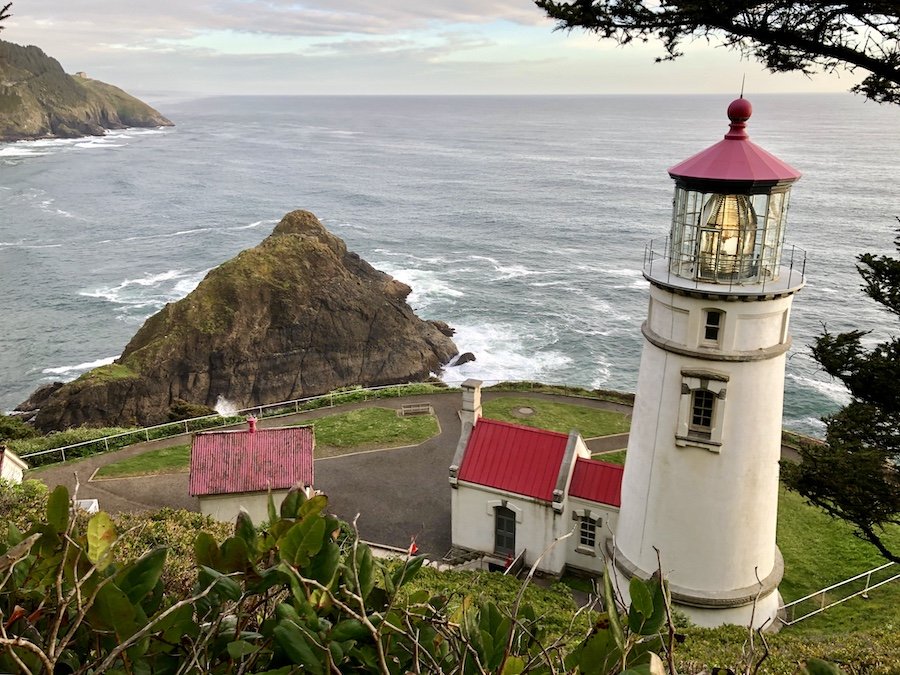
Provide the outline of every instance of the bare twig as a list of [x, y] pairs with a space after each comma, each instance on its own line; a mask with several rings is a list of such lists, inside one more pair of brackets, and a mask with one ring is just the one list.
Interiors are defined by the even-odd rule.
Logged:
[[666, 649], [667, 664], [671, 675], [677, 675], [674, 657], [674, 652], [676, 640], [676, 633], [672, 613], [670, 597], [666, 586], [663, 582], [663, 574], [661, 564], [661, 558], [659, 548], [653, 547], [656, 553], [658, 566], [659, 580], [663, 597], [666, 614], [667, 632], [668, 631]]

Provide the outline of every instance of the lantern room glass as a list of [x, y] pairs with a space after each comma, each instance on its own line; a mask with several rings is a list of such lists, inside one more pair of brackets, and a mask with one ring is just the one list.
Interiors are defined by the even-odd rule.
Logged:
[[782, 251], [784, 223], [788, 205], [789, 187], [755, 194], [703, 192], [676, 186], [670, 243], [671, 272], [681, 277], [697, 281], [747, 285], [773, 281], [778, 278]]

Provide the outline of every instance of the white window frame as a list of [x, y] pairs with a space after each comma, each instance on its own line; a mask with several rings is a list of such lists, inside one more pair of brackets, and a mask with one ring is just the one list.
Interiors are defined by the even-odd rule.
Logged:
[[[572, 519], [578, 523], [577, 528], [577, 535], [575, 551], [582, 554], [596, 556], [599, 542], [599, 535], [603, 524], [602, 515], [593, 513], [590, 509], [581, 509], [572, 511]], [[584, 544], [582, 538], [584, 524], [589, 524], [592, 526], [594, 545]]]
[[[708, 347], [720, 347], [722, 343], [722, 338], [724, 333], [726, 313], [723, 310], [715, 308], [706, 308], [702, 310], [702, 323], [700, 327], [700, 337], [699, 344]], [[707, 337], [707, 330], [711, 328], [715, 329], [716, 337], [712, 338]], [[718, 316], [718, 324], [711, 324], [709, 319], [713, 315]]]
[[[680, 447], [696, 447], [719, 453], [721, 448], [724, 422], [725, 402], [729, 377], [727, 374], [703, 370], [682, 370], [681, 392], [675, 437], [676, 445]], [[698, 390], [706, 390], [714, 396], [712, 414], [709, 429], [699, 429], [693, 423], [695, 397], [693, 393]]]

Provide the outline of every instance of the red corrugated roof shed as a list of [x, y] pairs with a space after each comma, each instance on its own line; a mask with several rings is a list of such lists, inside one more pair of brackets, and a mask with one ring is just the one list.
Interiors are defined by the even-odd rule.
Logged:
[[543, 430], [483, 418], [478, 420], [468, 441], [458, 476], [459, 480], [487, 486], [551, 502], [557, 478], [568, 441], [566, 434]]
[[199, 433], [194, 436], [191, 454], [190, 479], [190, 495], [195, 496], [240, 493], [292, 488], [297, 483], [313, 485], [313, 460], [314, 434], [312, 426], [295, 427]]
[[569, 490], [569, 495], [575, 497], [619, 507], [621, 503], [621, 487], [624, 467], [622, 466], [586, 458], [577, 458]]

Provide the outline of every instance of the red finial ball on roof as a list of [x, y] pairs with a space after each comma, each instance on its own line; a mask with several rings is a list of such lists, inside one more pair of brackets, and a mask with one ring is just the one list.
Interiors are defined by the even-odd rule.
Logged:
[[729, 106], [727, 110], [727, 115], [732, 122], [743, 122], [750, 118], [752, 114], [752, 107], [749, 101], [742, 97], [733, 101]]

